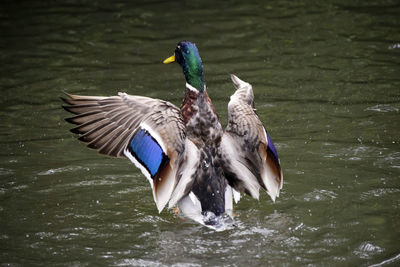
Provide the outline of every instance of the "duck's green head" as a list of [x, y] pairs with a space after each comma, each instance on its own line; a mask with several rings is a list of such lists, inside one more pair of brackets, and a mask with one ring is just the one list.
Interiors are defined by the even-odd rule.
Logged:
[[186, 82], [192, 86], [200, 91], [204, 91], [204, 78], [202, 62], [197, 48], [195, 44], [188, 41], [182, 41], [177, 44], [174, 55], [164, 60], [163, 64], [167, 64], [173, 62], [177, 62], [182, 68], [185, 76]]

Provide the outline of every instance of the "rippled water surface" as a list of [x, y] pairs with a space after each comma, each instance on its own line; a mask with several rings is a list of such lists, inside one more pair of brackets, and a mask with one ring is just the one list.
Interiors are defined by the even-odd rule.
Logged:
[[[400, 3], [395, 1], [260, 1], [249, 3], [242, 1], [203, 1], [198, 4], [187, 1], [2, 1], [0, 12], [0, 92], [0, 265], [153, 266], [191, 266], [330, 265], [400, 265]], [[165, 99], [179, 106], [183, 95], [184, 79], [178, 65], [162, 65], [161, 61], [172, 54], [176, 43], [184, 38], [196, 42], [203, 59], [208, 91], [224, 125], [227, 119], [227, 104], [234, 89], [228, 75], [233, 73], [253, 84], [258, 113], [276, 144], [284, 172], [284, 187], [275, 204], [263, 193], [260, 202], [245, 196], [235, 207], [237, 227], [223, 232], [215, 232], [189, 221], [182, 221], [170, 210], [158, 214], [148, 182], [128, 160], [106, 158], [86, 148], [67, 130], [71, 127], [63, 119], [68, 115], [61, 107], [60, 97], [65, 92], [89, 95], [114, 95], [119, 91]]]

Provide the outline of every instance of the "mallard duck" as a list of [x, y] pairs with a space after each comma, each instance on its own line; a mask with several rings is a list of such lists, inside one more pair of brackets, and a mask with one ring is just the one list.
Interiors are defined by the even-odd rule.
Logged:
[[89, 148], [96, 149], [99, 153], [114, 157], [127, 158], [138, 167], [150, 183], [157, 208], [160, 213], [168, 203], [169, 208], [177, 207], [178, 213], [213, 229], [222, 229], [226, 218], [232, 217], [233, 201], [239, 201], [241, 193], [245, 193], [258, 200], [260, 187], [264, 189], [274, 202], [282, 187], [283, 177], [277, 150], [255, 111], [252, 86], [234, 75], [230, 75], [236, 91], [230, 98], [228, 106], [228, 124], [224, 132], [206, 89], [202, 62], [196, 44], [186, 41], [177, 43], [174, 55], [166, 59], [164, 63], [177, 62], [182, 68], [186, 83], [186, 90], [181, 109], [167, 101], [122, 93], [111, 97], [68, 95], [63, 99], [68, 105], [62, 106], [68, 111], [77, 115], [65, 120], [78, 126], [70, 130], [79, 135], [79, 140], [86, 143]]

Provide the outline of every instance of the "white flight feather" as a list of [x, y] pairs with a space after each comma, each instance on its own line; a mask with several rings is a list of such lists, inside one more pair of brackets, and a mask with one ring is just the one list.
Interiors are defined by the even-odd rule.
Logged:
[[221, 145], [225, 153], [231, 157], [230, 159], [232, 163], [231, 167], [237, 175], [245, 184], [252, 197], [259, 199], [259, 190], [260, 186], [257, 179], [245, 165], [241, 161], [239, 157], [240, 151], [235, 150], [234, 140], [233, 142], [232, 137], [225, 133], [222, 138]]
[[161, 212], [169, 200], [170, 199], [173, 188], [174, 183], [172, 179], [175, 177], [176, 171], [172, 171], [168, 177], [163, 177], [168, 181], [163, 184], [165, 186], [159, 187], [156, 197], [156, 193], [154, 189], [153, 179], [151, 178], [150, 174], [144, 166], [138, 162], [135, 158], [130, 152], [129, 150], [125, 149], [124, 151], [124, 155], [128, 157], [134, 164], [137, 168], [138, 167], [145, 176], [150, 183], [152, 190], [154, 200], [158, 210], [160, 214]]
[[233, 217], [233, 209], [232, 190], [231, 186], [227, 185], [225, 192], [225, 211], [232, 219]]
[[139, 168], [145, 177], [146, 177], [150, 184], [153, 192], [153, 197], [155, 202], [157, 203], [155, 193], [153, 189], [154, 185], [153, 184], [153, 180], [150, 175], [149, 171], [139, 162], [136, 159], [127, 148], [124, 151], [124, 155], [138, 168]]
[[185, 143], [185, 153], [184, 157], [185, 163], [182, 170], [181, 177], [172, 194], [171, 198], [169, 202], [169, 209], [176, 205], [179, 200], [184, 194], [187, 186], [192, 180], [198, 164], [200, 156], [199, 150], [197, 148], [193, 143], [193, 142], [186, 138]]
[[239, 192], [232, 188], [233, 196], [234, 200], [236, 204], [240, 201], [241, 197], [241, 196], [240, 192]]
[[178, 204], [179, 210], [182, 214], [182, 215], [191, 219], [203, 225], [205, 225], [203, 219], [203, 215], [201, 214], [202, 210], [200, 201], [197, 198], [193, 193], [194, 192], [190, 192], [188, 195], [179, 200]]
[[199, 201], [195, 194], [191, 191], [189, 194], [189, 196], [193, 203], [193, 205], [197, 206], [200, 202]]
[[[163, 184], [163, 186], [158, 188], [157, 197], [154, 188], [154, 182], [149, 172], [144, 165], [139, 162], [132, 154], [127, 147], [124, 151], [124, 155], [132, 162], [133, 162], [136, 167], [138, 167], [145, 176], [150, 183], [152, 189], [154, 201], [160, 214], [166, 204], [170, 199], [174, 184], [174, 176], [176, 173], [176, 171], [172, 171], [168, 177], [163, 177], [163, 179], [167, 179], [167, 182]], [[158, 143], [161, 147], [164, 153], [166, 153], [165, 146], [159, 134], [155, 131], [146, 123], [142, 122], [138, 128], [141, 128], [147, 131]]]

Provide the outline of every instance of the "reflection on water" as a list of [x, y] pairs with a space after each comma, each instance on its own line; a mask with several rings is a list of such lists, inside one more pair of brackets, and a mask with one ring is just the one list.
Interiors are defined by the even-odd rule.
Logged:
[[[152, 1], [72, 1], [65, 2], [43, 1], [3, 1], [0, 11], [0, 68], [1, 72], [0, 139], [0, 262], [7, 265], [62, 265], [177, 266], [305, 265], [399, 265], [400, 213], [400, 119], [400, 46], [400, 4], [396, 1], [345, 2], [340, 0], [325, 2], [291, 1], [242, 3], [237, 1], [212, 2]], [[282, 162], [285, 179], [282, 193], [274, 205], [264, 193], [258, 202], [245, 196], [236, 206], [235, 228], [220, 233], [176, 217], [172, 211], [157, 212], [148, 183], [136, 168], [127, 161], [102, 157], [80, 145], [69, 132], [59, 98], [65, 92], [92, 95], [114, 95], [119, 91], [165, 99], [179, 106], [183, 95], [184, 80], [178, 66], [164, 66], [160, 61], [172, 53], [177, 42], [184, 39], [195, 41], [203, 58], [208, 91], [224, 126], [227, 118], [227, 104], [234, 89], [228, 75], [234, 73], [253, 84], [258, 114], [274, 140]]]

